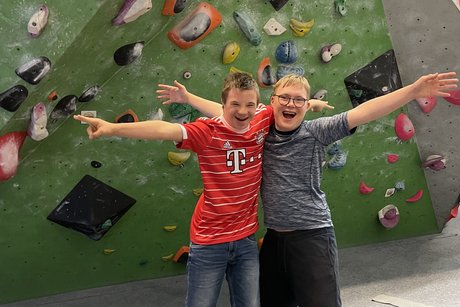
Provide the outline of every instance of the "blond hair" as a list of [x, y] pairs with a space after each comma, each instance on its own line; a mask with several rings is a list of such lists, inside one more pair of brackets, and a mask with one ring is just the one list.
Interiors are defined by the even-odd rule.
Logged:
[[276, 82], [273, 89], [274, 93], [280, 88], [288, 87], [293, 86], [297, 86], [299, 85], [304, 87], [306, 91], [308, 99], [310, 96], [310, 86], [308, 81], [305, 77], [295, 74], [289, 74], [284, 76]]

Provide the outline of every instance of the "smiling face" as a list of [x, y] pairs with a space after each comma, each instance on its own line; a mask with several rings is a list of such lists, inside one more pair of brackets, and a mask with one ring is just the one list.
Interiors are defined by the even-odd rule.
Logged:
[[259, 89], [255, 80], [249, 75], [245, 73], [238, 73], [230, 73], [225, 80], [224, 87], [222, 91], [221, 98], [223, 105], [223, 117], [227, 124], [236, 130], [243, 130], [248, 128], [250, 122], [254, 117], [256, 109], [260, 99]]
[[304, 119], [305, 115], [309, 108], [309, 103], [307, 100], [304, 105], [300, 107], [296, 107], [292, 99], [288, 101], [287, 105], [283, 105], [280, 103], [279, 96], [290, 98], [309, 99], [310, 89], [308, 82], [305, 78], [293, 75], [287, 75], [278, 81], [275, 85], [273, 94], [271, 98], [271, 103], [274, 113], [275, 126], [278, 131], [292, 131], [298, 128]]
[[235, 88], [231, 88], [228, 92], [227, 98], [223, 105], [223, 116], [227, 124], [231, 126], [234, 130], [243, 130], [248, 128], [250, 122], [254, 117], [258, 101], [258, 96], [255, 90], [244, 90]]

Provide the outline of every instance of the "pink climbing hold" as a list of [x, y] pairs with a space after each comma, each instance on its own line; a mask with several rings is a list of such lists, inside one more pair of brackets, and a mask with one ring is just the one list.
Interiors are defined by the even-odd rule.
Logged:
[[397, 136], [403, 141], [407, 141], [411, 139], [414, 135], [415, 134], [415, 130], [413, 125], [411, 121], [407, 115], [403, 113], [400, 113], [397, 117], [395, 121], [395, 131]]
[[398, 161], [399, 157], [397, 154], [388, 154], [387, 157], [387, 161], [390, 163], [394, 163]]
[[24, 142], [27, 134], [26, 131], [17, 131], [8, 133], [0, 137], [0, 181], [5, 181], [12, 177], [16, 174], [18, 163], [19, 165], [19, 151]]
[[417, 98], [416, 101], [417, 101], [419, 106], [425, 114], [426, 113], [430, 113], [434, 108], [437, 104], [437, 101], [436, 97], [430, 96], [431, 97], [423, 98]]
[[451, 96], [449, 97], [445, 97], [444, 99], [449, 102], [456, 105], [460, 105], [460, 90], [457, 90], [449, 92]]

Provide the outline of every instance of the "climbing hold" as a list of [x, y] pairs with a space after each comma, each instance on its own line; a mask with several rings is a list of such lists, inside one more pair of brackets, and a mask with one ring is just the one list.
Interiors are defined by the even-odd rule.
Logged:
[[301, 21], [293, 18], [291, 19], [290, 20], [290, 27], [293, 32], [294, 35], [300, 37], [304, 36], [306, 33], [310, 32], [310, 31], [314, 25], [314, 19], [312, 19], [308, 21]]
[[222, 17], [215, 7], [208, 3], [204, 2], [200, 2], [194, 11], [193, 11], [171, 30], [167, 34], [168, 38], [179, 47], [183, 49], [189, 48], [193, 46], [204, 38], [220, 24], [222, 20]]
[[336, 56], [340, 53], [342, 49], [342, 45], [338, 43], [334, 43], [334, 44], [327, 45], [321, 48], [320, 55], [322, 62], [327, 63], [329, 63], [332, 59], [332, 58]]
[[81, 95], [78, 99], [79, 102], [88, 102], [92, 100], [98, 94], [100, 90], [100, 88], [97, 84], [86, 89]]
[[429, 168], [436, 171], [443, 169], [446, 167], [446, 160], [443, 156], [439, 155], [429, 155], [422, 164], [423, 167], [425, 168]]
[[295, 62], [297, 60], [298, 56], [297, 48], [294, 42], [295, 41], [290, 40], [286, 41], [279, 44], [275, 52], [275, 56], [279, 63], [290, 64]]
[[426, 113], [430, 113], [434, 108], [437, 104], [437, 100], [436, 97], [432, 96], [431, 97], [423, 98], [417, 98], [416, 100], [419, 106], [425, 114]]
[[50, 60], [46, 57], [42, 56], [42, 57], [35, 58], [24, 64], [15, 70], [15, 73], [25, 81], [33, 85], [38, 84], [48, 72], [51, 68], [51, 64]]
[[335, 0], [335, 8], [336, 12], [340, 14], [341, 16], [345, 16], [347, 12], [347, 8], [345, 6], [346, 0]]
[[240, 47], [238, 43], [233, 41], [231, 42], [229, 42], [224, 48], [222, 59], [223, 64], [229, 64], [233, 62], [237, 57], [238, 56], [240, 51]]
[[252, 74], [248, 72], [244, 71], [233, 66], [231, 66], [229, 70], [229, 73], [244, 73], [250, 75], [252, 78]]
[[258, 76], [257, 81], [260, 87], [266, 88], [274, 84], [276, 81], [271, 69], [271, 66], [269, 57], [266, 57], [260, 62], [257, 75]]
[[23, 144], [26, 137], [26, 131], [14, 131], [6, 134], [0, 137], [0, 181], [5, 181], [14, 176], [16, 173], [19, 162], [19, 151]]
[[47, 6], [45, 5], [41, 5], [38, 10], [33, 14], [28, 23], [28, 32], [30, 36], [34, 37], [38, 37], [42, 32], [46, 26], [48, 21], [49, 11]]
[[361, 194], [368, 194], [372, 192], [375, 188], [367, 186], [363, 181], [360, 181], [359, 190]]
[[200, 196], [203, 192], [204, 189], [202, 188], [196, 188], [192, 190], [192, 193], [196, 196]]
[[340, 140], [333, 143], [328, 147], [327, 152], [330, 155], [334, 155], [342, 151], [343, 151], [342, 148], [341, 142]]
[[171, 254], [166, 256], [162, 256], [162, 260], [165, 261], [165, 262], [170, 260], [173, 259], [174, 255], [172, 252]]
[[112, 25], [120, 25], [131, 22], [135, 20], [146, 13], [152, 8], [152, 4], [151, 0], [125, 0], [116, 17], [112, 21]]
[[189, 247], [187, 246], [183, 246], [179, 248], [179, 249], [176, 253], [173, 258], [173, 261], [177, 263], [186, 264], [188, 259], [189, 251]]
[[390, 204], [382, 208], [378, 213], [378, 217], [380, 222], [385, 228], [390, 229], [394, 228], [399, 223], [400, 217], [398, 208], [395, 206]]
[[326, 97], [327, 93], [327, 90], [325, 89], [321, 89], [317, 91], [313, 96], [314, 99], [322, 100]]
[[251, 17], [244, 12], [242, 11], [234, 11], [233, 14], [234, 19], [238, 25], [241, 30], [252, 45], [257, 46], [261, 43], [262, 39], [261, 35], [258, 31]]
[[415, 134], [415, 130], [413, 125], [411, 121], [407, 115], [403, 113], [400, 113], [395, 120], [395, 130], [397, 137], [403, 141], [407, 141], [411, 139], [414, 135]]
[[408, 202], [412, 203], [418, 201], [423, 195], [423, 191], [424, 193], [423, 189], [421, 189], [416, 192], [418, 193], [416, 193], [412, 196], [411, 197], [406, 199], [405, 201]]
[[280, 64], [279, 66], [278, 64], [276, 75], [277, 81], [286, 75], [290, 74], [294, 74], [299, 76], [303, 76], [305, 72], [304, 68], [300, 66], [288, 65], [284, 64]]
[[396, 189], [394, 188], [390, 188], [386, 190], [385, 195], [386, 198], [391, 197], [396, 191]]
[[103, 253], [107, 255], [109, 255], [115, 252], [117, 250], [113, 249], [111, 249], [107, 248], [103, 250]]
[[21, 85], [16, 85], [2, 93], [0, 93], [0, 106], [6, 110], [10, 112], [15, 112], [23, 102], [24, 102], [28, 95], [28, 89]]
[[172, 165], [176, 166], [180, 166], [184, 163], [190, 158], [191, 154], [189, 151], [181, 152], [171, 152], [171, 151], [167, 153], [168, 160]]
[[397, 154], [388, 154], [387, 157], [387, 161], [390, 163], [394, 163], [398, 161], [399, 157]]
[[92, 163], [90, 163], [93, 168], [99, 168], [103, 165], [99, 162], [94, 160], [92, 161], [90, 162]]
[[49, 134], [46, 128], [47, 122], [47, 117], [46, 108], [44, 104], [40, 102], [33, 107], [31, 114], [31, 119], [28, 128], [28, 134], [34, 141], [39, 141], [47, 137]]
[[343, 151], [339, 151], [337, 154], [333, 155], [331, 159], [328, 162], [328, 167], [331, 169], [341, 169], [346, 164], [347, 158], [348, 153]]
[[457, 90], [449, 92], [451, 96], [449, 97], [445, 97], [444, 99], [449, 102], [456, 105], [460, 105], [460, 90]]
[[165, 0], [165, 2], [162, 11], [162, 15], [169, 16], [173, 16], [178, 13], [182, 12], [185, 8], [185, 5], [187, 0]]
[[398, 181], [397, 183], [396, 181], [395, 187], [396, 191], [401, 191], [405, 189], [405, 185], [404, 181]]
[[115, 118], [115, 122], [118, 123], [124, 123], [139, 122], [138, 117], [134, 111], [130, 109], [128, 109], [128, 110], [119, 115]]
[[182, 77], [187, 80], [191, 78], [192, 77], [192, 73], [189, 71], [187, 70], [182, 73]]
[[177, 228], [177, 226], [173, 225], [167, 225], [163, 227], [164, 230], [170, 232], [175, 231]]
[[57, 99], [58, 99], [58, 95], [56, 91], [52, 91], [52, 93], [51, 91], [47, 98], [49, 102], [53, 101]]
[[164, 116], [163, 111], [159, 108], [157, 111], [152, 114], [151, 113], [150, 119], [153, 120], [162, 120]]
[[276, 19], [272, 18], [270, 18], [264, 26], [263, 28], [266, 34], [271, 36], [275, 36], [280, 35], [286, 31], [286, 28], [281, 25]]
[[123, 46], [116, 50], [114, 54], [114, 59], [116, 63], [120, 66], [124, 66], [130, 64], [136, 60], [137, 58], [141, 56], [144, 45], [144, 41], [138, 41], [140, 42], [131, 43]]
[[178, 118], [182, 117], [191, 113], [193, 109], [189, 104], [184, 104], [174, 103], [170, 105], [169, 106], [169, 111], [172, 117], [174, 118]]
[[76, 111], [77, 96], [73, 95], [67, 95], [60, 100], [54, 108], [50, 115], [50, 119], [56, 120], [60, 118], [64, 118], [70, 115]]
[[270, 2], [273, 7], [276, 11], [278, 11], [290, 0], [270, 0]]

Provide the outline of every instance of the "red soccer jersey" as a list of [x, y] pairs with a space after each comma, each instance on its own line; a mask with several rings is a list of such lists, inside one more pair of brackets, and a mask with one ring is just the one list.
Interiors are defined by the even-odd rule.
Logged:
[[238, 240], [253, 234], [258, 228], [257, 210], [258, 206], [258, 193], [261, 181], [263, 145], [270, 126], [273, 122], [272, 107], [259, 104], [255, 116], [246, 132], [236, 132], [227, 126], [221, 117], [209, 118], [199, 118], [195, 122], [183, 125], [186, 131], [183, 141], [177, 144], [177, 148], [190, 149], [197, 153], [204, 189], [203, 193], [198, 201], [191, 221], [190, 238], [193, 243], [200, 244], [218, 244]]

